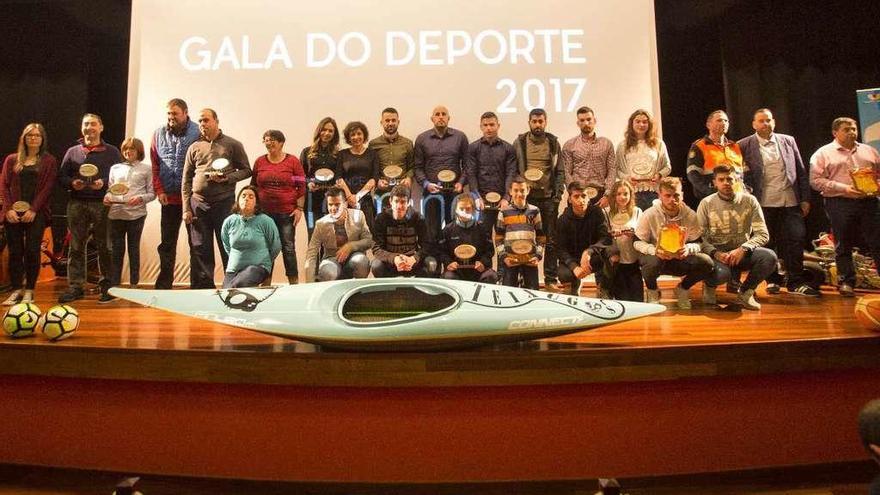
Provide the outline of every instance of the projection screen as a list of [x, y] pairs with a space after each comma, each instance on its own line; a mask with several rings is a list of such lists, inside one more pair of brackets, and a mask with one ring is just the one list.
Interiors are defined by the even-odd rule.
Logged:
[[[371, 139], [381, 134], [380, 111], [387, 106], [397, 107], [401, 117], [400, 133], [412, 139], [431, 127], [430, 112], [438, 103], [447, 106], [451, 115], [450, 126], [465, 132], [471, 142], [479, 137], [479, 115], [491, 109], [501, 117], [501, 137], [509, 141], [528, 129], [527, 114], [532, 107], [544, 107], [548, 113], [548, 131], [565, 140], [578, 134], [575, 110], [585, 104], [596, 110], [597, 132], [617, 143], [622, 139], [629, 114], [638, 107], [651, 110], [659, 122], [660, 112], [653, 0], [549, 0], [545, 2], [499, 0], [426, 2], [417, 0], [288, 2], [261, 0], [243, 2], [228, 0], [133, 0], [126, 134], [149, 142], [154, 131], [165, 123], [165, 103], [172, 98], [184, 98], [194, 119], [202, 107], [216, 109], [222, 131], [243, 143], [251, 162], [264, 153], [261, 136], [266, 129], [281, 129], [287, 137], [285, 151], [296, 155], [310, 143], [317, 122], [329, 114], [342, 126], [357, 119], [368, 125]], [[141, 257], [143, 282], [152, 282], [158, 273], [159, 205], [156, 201], [149, 205]], [[181, 228], [175, 280], [180, 283], [189, 281], [188, 246]], [[306, 228], [301, 222], [296, 234], [298, 259], [301, 268], [306, 250]], [[281, 261], [276, 261], [274, 280], [285, 280]]]

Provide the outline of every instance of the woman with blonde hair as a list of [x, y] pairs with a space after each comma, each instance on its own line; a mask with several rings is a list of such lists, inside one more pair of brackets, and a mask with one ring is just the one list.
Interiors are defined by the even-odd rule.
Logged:
[[654, 200], [658, 198], [657, 187], [660, 179], [669, 175], [671, 168], [669, 157], [666, 145], [657, 135], [655, 123], [651, 115], [646, 110], [638, 109], [632, 113], [628, 120], [627, 128], [624, 134], [624, 140], [619, 143], [616, 150], [617, 175], [618, 179], [628, 180], [633, 187], [637, 206], [643, 210], [649, 208]]
[[609, 232], [612, 237], [614, 247], [609, 258], [609, 280], [607, 296], [614, 299], [639, 302], [643, 301], [643, 284], [638, 257], [638, 253], [633, 246], [635, 228], [643, 211], [635, 203], [635, 192], [630, 180], [617, 180], [608, 192], [607, 197], [609, 206], [604, 209]]
[[[18, 141], [17, 152], [6, 156], [0, 174], [0, 196], [9, 249], [9, 271], [13, 291], [2, 304], [11, 305], [21, 302], [32, 302], [36, 282], [40, 268], [40, 250], [44, 230], [50, 218], [49, 199], [56, 178], [58, 166], [56, 158], [47, 151], [47, 135], [44, 127], [38, 123], [30, 123], [24, 129]], [[22, 291], [23, 278], [26, 282]]]

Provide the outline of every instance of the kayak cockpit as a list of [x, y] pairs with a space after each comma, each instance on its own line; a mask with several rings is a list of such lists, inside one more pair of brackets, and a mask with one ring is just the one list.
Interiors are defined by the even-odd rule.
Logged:
[[339, 316], [344, 320], [354, 325], [388, 324], [409, 321], [435, 315], [449, 310], [457, 305], [460, 299], [457, 293], [445, 287], [431, 284], [408, 282], [409, 285], [397, 284], [384, 284], [360, 287], [347, 294], [339, 303]]

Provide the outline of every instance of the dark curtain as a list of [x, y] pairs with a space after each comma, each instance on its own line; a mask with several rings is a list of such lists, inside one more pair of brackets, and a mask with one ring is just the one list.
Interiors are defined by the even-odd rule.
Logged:
[[[691, 142], [705, 132], [705, 116], [715, 108], [726, 109], [731, 119], [730, 138], [738, 139], [752, 133], [751, 122], [754, 110], [763, 106], [773, 110], [777, 123], [777, 131], [795, 136], [806, 163], [817, 148], [831, 141], [830, 124], [838, 116], [857, 117], [855, 90], [880, 86], [880, 2], [730, 0], [712, 3], [693, 0], [655, 0], [664, 134], [674, 163], [674, 171], [683, 177], [687, 150]], [[808, 219], [808, 237], [812, 239], [828, 226], [819, 198], [813, 194], [813, 211]]]

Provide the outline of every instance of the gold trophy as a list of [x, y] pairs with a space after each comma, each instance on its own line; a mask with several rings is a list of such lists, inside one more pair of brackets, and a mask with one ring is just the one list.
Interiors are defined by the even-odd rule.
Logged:
[[220, 178], [224, 177], [225, 173], [224, 171], [229, 167], [230, 163], [228, 159], [224, 158], [218, 158], [213, 160], [209, 167], [209, 169], [205, 171], [205, 176], [209, 178], [215, 177]]
[[523, 173], [523, 177], [527, 180], [530, 188], [533, 188], [537, 186], [537, 182], [543, 178], [544, 173], [540, 169], [532, 168], [527, 170]]
[[387, 166], [382, 169], [382, 173], [384, 178], [387, 182], [390, 189], [397, 185], [402, 181], [403, 177], [403, 169], [400, 165], [392, 164]]
[[872, 196], [877, 196], [880, 191], [880, 187], [878, 184], [877, 178], [872, 167], [866, 167], [850, 171], [851, 176], [854, 188], [867, 195]]
[[484, 202], [484, 208], [491, 210], [496, 210], [500, 208], [500, 203], [502, 198], [500, 194], [496, 192], [490, 192], [485, 195]]
[[659, 237], [657, 242], [656, 249], [670, 255], [677, 255], [683, 249], [686, 238], [686, 231], [676, 222], [668, 222], [660, 229]]
[[325, 190], [333, 186], [333, 182], [334, 174], [332, 170], [328, 168], [320, 168], [315, 171], [314, 178], [311, 180], [318, 190]]
[[108, 191], [111, 196], [113, 196], [110, 201], [110, 203], [117, 204], [123, 204], [127, 202], [124, 198], [124, 195], [128, 193], [130, 189], [129, 185], [125, 182], [118, 182], [108, 187]]
[[467, 244], [461, 244], [455, 248], [453, 252], [459, 265], [458, 268], [475, 268], [475, 262], [474, 258], [476, 254], [476, 249], [473, 245]]
[[457, 178], [456, 173], [452, 170], [444, 169], [439, 171], [437, 175], [438, 180], [440, 183], [440, 187], [444, 192], [449, 193], [453, 191], [454, 189], [455, 182]]
[[80, 165], [78, 173], [81, 179], [87, 186], [99, 179], [99, 169], [96, 165], [88, 163]]
[[506, 256], [512, 259], [514, 265], [518, 265], [527, 264], [530, 259], [534, 257], [535, 247], [534, 241], [529, 239], [517, 239], [510, 242], [510, 252]]
[[26, 201], [17, 201], [12, 204], [11, 209], [21, 218], [27, 211], [31, 209], [30, 203]]

